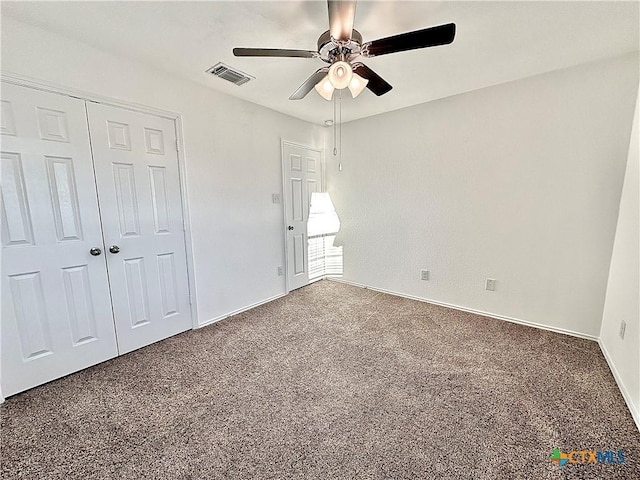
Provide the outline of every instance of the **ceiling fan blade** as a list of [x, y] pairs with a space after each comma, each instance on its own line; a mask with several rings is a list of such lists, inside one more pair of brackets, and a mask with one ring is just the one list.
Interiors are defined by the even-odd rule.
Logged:
[[299, 100], [305, 97], [315, 86], [320, 80], [326, 76], [329, 69], [327, 66], [318, 70], [307, 79], [289, 98], [291, 100]]
[[344, 0], [327, 0], [328, 7], [330, 34], [333, 39], [344, 42], [348, 42], [351, 38], [352, 34], [356, 7], [356, 1], [352, 0], [348, 1]]
[[393, 87], [375, 72], [365, 65], [361, 63], [357, 63], [353, 65], [353, 67], [355, 73], [368, 80], [367, 88], [371, 90], [375, 95], [380, 96], [389, 92]]
[[451, 23], [437, 26], [405, 33], [368, 42], [363, 45], [363, 56], [370, 57], [410, 50], [449, 44], [453, 42], [455, 36], [456, 28], [455, 23]]
[[233, 51], [234, 56], [239, 57], [285, 57], [308, 58], [313, 58], [318, 56], [318, 53], [314, 51], [290, 49], [276, 49], [254, 48], [234, 48]]

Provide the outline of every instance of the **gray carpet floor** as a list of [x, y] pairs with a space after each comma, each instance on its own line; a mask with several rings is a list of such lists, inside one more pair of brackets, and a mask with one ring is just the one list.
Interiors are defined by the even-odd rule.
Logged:
[[[400, 478], [483, 479], [640, 478], [640, 435], [596, 343], [326, 281], [295, 291], [288, 296], [200, 330], [191, 331], [7, 399], [1, 410], [2, 478], [51, 479], [263, 479]], [[627, 462], [619, 465], [558, 465], [548, 460], [554, 450], [625, 450]]]

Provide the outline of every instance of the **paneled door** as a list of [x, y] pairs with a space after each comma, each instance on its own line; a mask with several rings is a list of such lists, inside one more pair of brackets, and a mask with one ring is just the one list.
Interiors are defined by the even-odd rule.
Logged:
[[309, 270], [307, 224], [309, 216], [310, 199], [312, 193], [321, 191], [321, 166], [321, 151], [283, 141], [284, 202], [285, 206], [287, 250], [287, 274], [289, 290], [296, 289], [309, 284]]
[[96, 178], [102, 218], [108, 270], [119, 350], [121, 354], [128, 352], [191, 328], [184, 231], [176, 141], [175, 125], [172, 120], [95, 103], [87, 103]]
[[8, 396], [111, 358], [118, 355], [112, 313], [84, 101], [78, 99], [2, 83], [1, 121], [2, 295], [2, 394]]

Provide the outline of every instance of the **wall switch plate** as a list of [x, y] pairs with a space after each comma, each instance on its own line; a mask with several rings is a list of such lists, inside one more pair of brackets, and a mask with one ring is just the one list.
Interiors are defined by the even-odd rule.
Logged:
[[282, 266], [278, 266], [277, 269], [278, 276], [282, 276], [283, 274], [283, 268]]
[[272, 203], [275, 204], [280, 204], [281, 202], [281, 198], [280, 193], [276, 193], [272, 194]]
[[625, 333], [626, 329], [626, 323], [623, 319], [620, 324], [619, 334], [620, 338], [624, 340]]
[[427, 270], [421, 270], [421, 280], [426, 281], [430, 280], [429, 279], [429, 271]]
[[487, 278], [486, 277], [485, 290], [490, 291], [495, 291], [496, 280], [495, 279]]

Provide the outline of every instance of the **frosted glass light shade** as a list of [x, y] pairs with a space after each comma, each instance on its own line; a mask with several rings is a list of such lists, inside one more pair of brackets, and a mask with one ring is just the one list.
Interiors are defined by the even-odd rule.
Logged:
[[334, 88], [339, 89], [343, 89], [347, 87], [350, 83], [352, 79], [353, 75], [353, 71], [351, 65], [344, 61], [339, 61], [332, 64], [329, 70], [328, 75], [330, 81]]
[[365, 89], [367, 85], [369, 80], [364, 78], [360, 76], [356, 73], [353, 73], [352, 79], [348, 87], [350, 91], [353, 98], [355, 98]]
[[318, 93], [320, 95], [327, 100], [331, 101], [333, 93], [335, 89], [331, 83], [327, 74], [321, 81], [316, 84], [314, 88]]
[[340, 228], [340, 222], [331, 199], [329, 193], [325, 192], [313, 192], [311, 196], [309, 216], [307, 226], [307, 233], [309, 237], [313, 236], [330, 234], [338, 232]]

